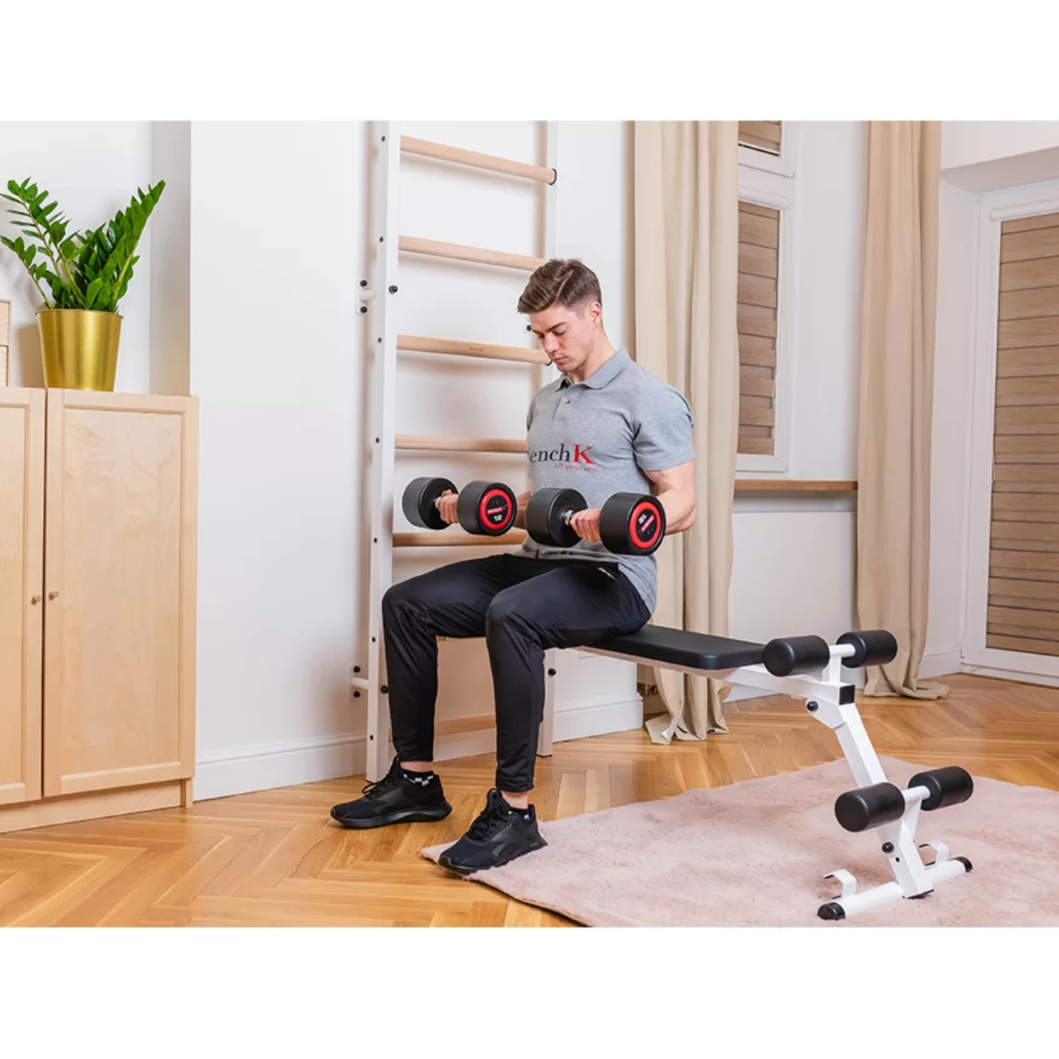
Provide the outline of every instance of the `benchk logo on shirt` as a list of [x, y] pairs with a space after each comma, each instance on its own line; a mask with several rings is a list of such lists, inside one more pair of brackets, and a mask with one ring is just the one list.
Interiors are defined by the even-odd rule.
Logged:
[[561, 443], [558, 447], [527, 452], [531, 463], [539, 463], [550, 462], [557, 469], [589, 471], [598, 471], [598, 467], [590, 454], [594, 446], [575, 444], [572, 449], [565, 443]]

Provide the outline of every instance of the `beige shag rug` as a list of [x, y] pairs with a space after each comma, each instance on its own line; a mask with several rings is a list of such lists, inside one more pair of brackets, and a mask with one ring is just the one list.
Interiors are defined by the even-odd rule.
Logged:
[[[833, 806], [839, 794], [854, 787], [847, 764], [842, 760], [808, 769], [712, 789], [696, 789], [668, 799], [627, 805], [540, 825], [549, 847], [499, 868], [469, 876], [470, 883], [485, 883], [517, 899], [592, 926], [817, 926], [835, 928], [853, 926], [1059, 926], [1059, 792], [975, 777], [975, 795], [963, 804], [921, 814], [916, 841], [943, 840], [953, 856], [968, 857], [974, 871], [944, 883], [925, 899], [899, 902], [834, 923], [818, 919], [817, 908], [840, 893], [838, 882], [822, 878], [826, 872], [847, 867], [863, 889], [892, 879], [876, 832], [849, 834], [835, 820]], [[881, 760], [889, 780], [902, 787], [922, 767], [885, 757]], [[435, 861], [445, 845], [423, 849], [422, 855]], [[933, 850], [924, 849], [924, 861], [933, 859]]]

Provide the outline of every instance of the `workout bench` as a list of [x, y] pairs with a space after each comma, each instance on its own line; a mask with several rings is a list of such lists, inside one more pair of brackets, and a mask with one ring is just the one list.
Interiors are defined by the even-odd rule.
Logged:
[[[941, 883], [970, 871], [973, 865], [964, 857], [950, 858], [947, 846], [938, 840], [916, 845], [915, 832], [920, 810], [933, 810], [966, 801], [973, 792], [973, 779], [964, 769], [954, 766], [925, 771], [913, 777], [905, 791], [888, 782], [856, 707], [854, 685], [841, 682], [841, 669], [886, 663], [896, 657], [897, 645], [891, 633], [882, 630], [845, 633], [834, 646], [816, 635], [776, 639], [765, 645], [650, 625], [633, 634], [615, 637], [580, 650], [727, 681], [805, 700], [808, 712], [835, 732], [858, 787], [839, 796], [834, 809], [840, 825], [853, 833], [877, 828], [895, 880], [858, 892], [855, 876], [843, 868], [826, 874], [841, 885], [841, 895], [817, 909], [821, 919], [836, 920], [904, 898], [924, 898]], [[933, 862], [925, 865], [918, 850], [928, 845], [936, 851]]]

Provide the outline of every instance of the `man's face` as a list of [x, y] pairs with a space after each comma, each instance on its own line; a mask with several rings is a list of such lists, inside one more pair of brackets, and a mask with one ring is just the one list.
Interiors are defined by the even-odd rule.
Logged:
[[548, 357], [562, 373], [566, 374], [579, 368], [584, 364], [594, 347], [598, 334], [602, 310], [599, 302], [590, 302], [571, 307], [556, 305], [537, 313], [530, 314], [529, 319], [531, 327]]

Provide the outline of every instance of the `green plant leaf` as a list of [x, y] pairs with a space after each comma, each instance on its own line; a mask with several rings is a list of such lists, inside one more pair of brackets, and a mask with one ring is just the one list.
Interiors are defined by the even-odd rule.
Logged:
[[16, 218], [11, 224], [21, 233], [15, 241], [5, 238], [3, 244], [17, 254], [47, 301], [42, 284], [48, 284], [56, 308], [90, 307], [98, 310], [117, 311], [117, 304], [127, 291], [139, 258], [135, 252], [146, 224], [165, 187], [164, 180], [144, 190], [138, 186], [126, 209], [118, 210], [112, 219], [96, 229], [69, 233], [70, 223], [55, 201], [49, 201], [49, 193], [28, 176], [21, 184], [11, 180], [7, 183], [8, 194], [0, 195], [13, 205], [8, 211]]
[[97, 278], [88, 285], [85, 297], [87, 309], [93, 309], [98, 295], [103, 286], [103, 278]]

